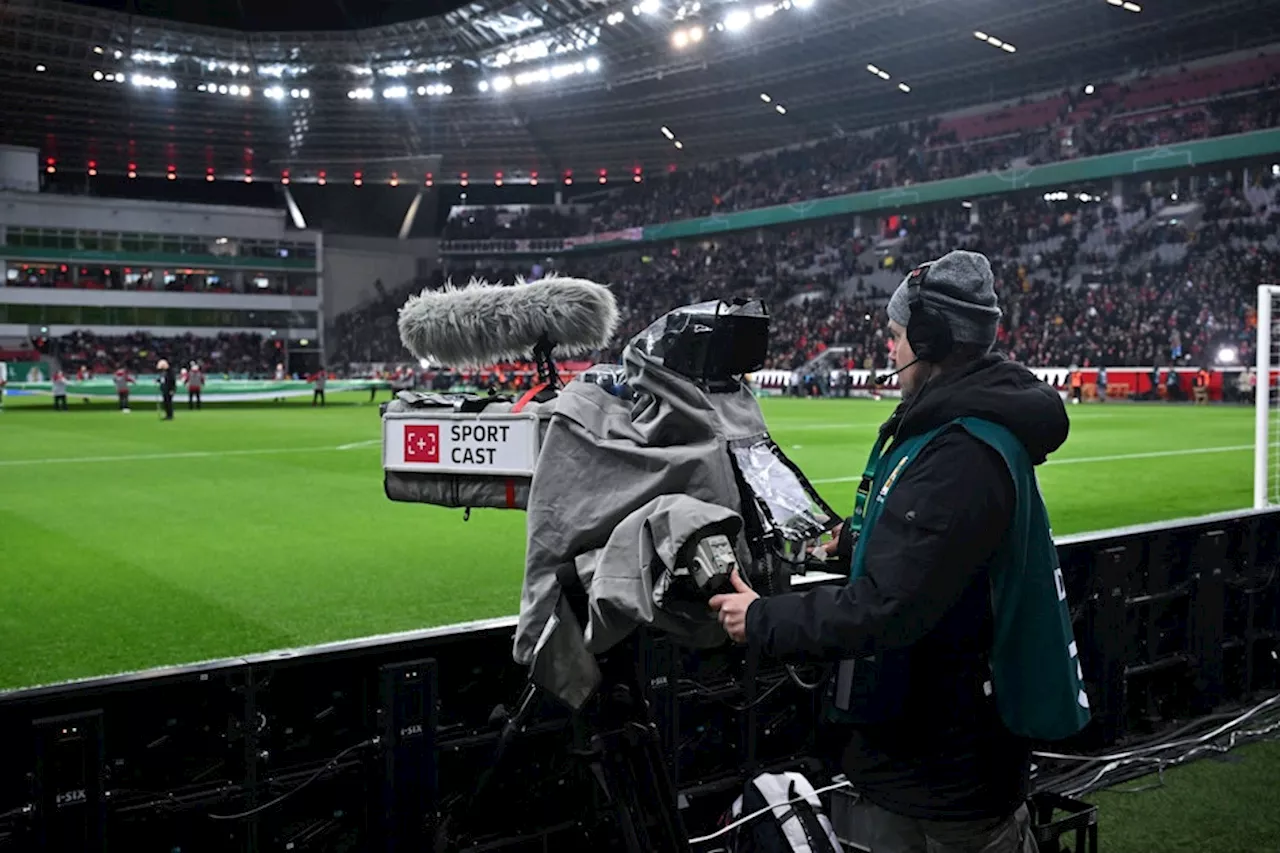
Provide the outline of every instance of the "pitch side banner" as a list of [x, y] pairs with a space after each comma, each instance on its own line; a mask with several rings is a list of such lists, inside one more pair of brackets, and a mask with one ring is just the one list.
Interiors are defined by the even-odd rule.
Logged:
[[[201, 393], [205, 402], [240, 402], [311, 396], [315, 384], [305, 381], [238, 380], [207, 379]], [[96, 378], [85, 382], [67, 381], [67, 394], [68, 398], [116, 399], [117, 391], [111, 378]], [[385, 380], [329, 380], [326, 384], [326, 393], [349, 391], [367, 391], [371, 388], [390, 389], [391, 383]], [[138, 376], [129, 388], [130, 398], [135, 401], [152, 401], [161, 399], [155, 376]], [[52, 382], [9, 382], [5, 390], [44, 396], [52, 396]], [[179, 382], [174, 394], [179, 397], [186, 394], [187, 388]]]

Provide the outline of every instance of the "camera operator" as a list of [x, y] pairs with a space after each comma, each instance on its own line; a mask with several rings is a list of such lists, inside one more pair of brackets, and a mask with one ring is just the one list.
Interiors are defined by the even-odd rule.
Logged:
[[955, 251], [907, 276], [887, 306], [904, 400], [881, 429], [852, 517], [839, 536], [853, 559], [849, 584], [760, 599], [734, 574], [735, 593], [711, 599], [729, 636], [786, 661], [841, 661], [826, 704], [840, 766], [860, 796], [836, 830], [879, 853], [1027, 853], [1036, 849], [1027, 808], [1030, 737], [1062, 737], [1080, 729], [1088, 717], [1056, 554], [1032, 467], [1065, 442], [1069, 423], [1059, 394], [1022, 367], [990, 352], [1001, 316], [988, 259], [978, 253]]

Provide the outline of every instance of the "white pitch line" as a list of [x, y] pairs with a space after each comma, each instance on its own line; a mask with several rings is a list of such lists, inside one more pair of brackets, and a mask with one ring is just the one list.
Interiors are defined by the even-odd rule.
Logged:
[[81, 457], [64, 457], [10, 460], [0, 460], [0, 467], [9, 467], [56, 464], [70, 464], [131, 461], [142, 461], [265, 455], [300, 453], [331, 452], [375, 442], [362, 442], [354, 445], [292, 448], [271, 448], [238, 450], [178, 452], [168, 453]]
[[[1059, 459], [1049, 459], [1043, 465], [1063, 465], [1093, 463], [1191, 455], [1244, 451], [1254, 449], [1254, 444], [1226, 446], [1136, 453], [1116, 455]], [[814, 484], [829, 484], [861, 481], [861, 476], [809, 480]]]
[[382, 439], [380, 438], [373, 439], [346, 444], [338, 446], [336, 449], [342, 451], [381, 443]]

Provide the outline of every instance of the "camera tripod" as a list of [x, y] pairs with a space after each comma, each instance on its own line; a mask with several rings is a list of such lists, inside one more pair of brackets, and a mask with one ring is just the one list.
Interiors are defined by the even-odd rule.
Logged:
[[[625, 853], [690, 853], [691, 849], [677, 807], [676, 793], [663, 758], [659, 736], [649, 717], [635, 665], [635, 636], [600, 660], [603, 678], [600, 687], [583, 708], [573, 714], [571, 755], [580, 762], [592, 782], [598, 830], [606, 831]], [[504, 725], [490, 767], [485, 771], [461, 816], [464, 823], [501, 772], [506, 751], [533, 720], [543, 691], [531, 682], [526, 687], [515, 710]], [[435, 850], [439, 853], [449, 849], [450, 819], [437, 830]]]

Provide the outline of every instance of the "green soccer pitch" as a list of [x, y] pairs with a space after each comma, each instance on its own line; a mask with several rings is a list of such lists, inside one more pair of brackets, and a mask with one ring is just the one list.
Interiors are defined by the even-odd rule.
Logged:
[[[462, 511], [390, 502], [382, 493], [377, 409], [363, 392], [332, 396], [328, 408], [314, 409], [306, 402], [231, 404], [190, 412], [180, 404], [174, 422], [159, 422], [153, 404], [140, 403], [131, 414], [73, 399], [69, 412], [54, 412], [45, 398], [7, 396], [0, 426], [0, 556], [5, 604], [0, 610], [0, 689], [512, 614], [518, 609], [524, 542], [524, 513], [479, 509], [464, 523]], [[1251, 497], [1253, 411], [1247, 408], [1095, 404], [1071, 407], [1071, 437], [1038, 473], [1058, 535], [1248, 507]], [[761, 402], [775, 437], [838, 511], [847, 512], [876, 427], [893, 409], [888, 401], [767, 399]]]

